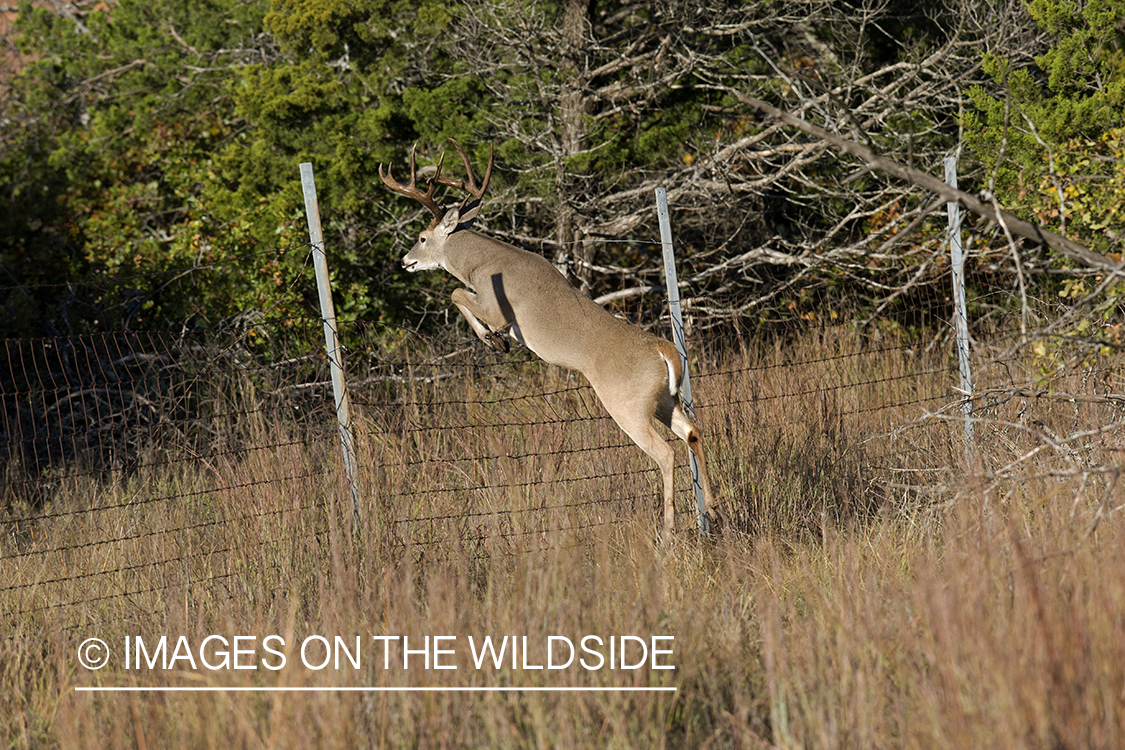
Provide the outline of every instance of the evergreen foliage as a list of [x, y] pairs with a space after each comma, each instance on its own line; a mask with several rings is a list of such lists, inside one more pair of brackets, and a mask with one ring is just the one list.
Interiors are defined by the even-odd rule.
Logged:
[[[686, 277], [724, 315], [748, 314], [753, 299], [795, 299], [814, 287], [894, 289], [920, 265], [907, 253], [870, 252], [924, 207], [922, 197], [889, 193], [886, 183], [748, 114], [729, 93], [741, 88], [777, 102], [798, 95], [807, 116], [834, 120], [838, 129], [903, 160], [936, 164], [955, 144], [956, 88], [981, 60], [991, 78], [967, 89], [977, 110], [964, 115], [965, 141], [994, 178], [997, 195], [1039, 216], [1070, 194], [1069, 228], [1104, 252], [1120, 252], [1120, 176], [1120, 137], [1125, 100], [1122, 0], [1033, 0], [1028, 11], [1052, 41], [1035, 47], [1037, 69], [987, 49], [1009, 49], [1007, 37], [973, 47], [996, 29], [974, 21], [972, 1], [934, 13], [903, 3], [848, 7], [790, 0], [766, 5], [496, 0], [466, 4], [419, 0], [192, 0], [119, 0], [68, 14], [22, 4], [18, 24], [20, 43], [33, 62], [8, 78], [0, 146], [0, 300], [5, 335], [57, 334], [117, 327], [158, 329], [214, 325], [241, 315], [316, 315], [297, 164], [313, 163], [341, 317], [413, 325], [444, 304], [449, 281], [439, 275], [406, 278], [397, 261], [428, 217], [378, 184], [378, 164], [393, 164], [401, 174], [410, 145], [418, 142], [421, 164], [432, 163], [449, 137], [466, 144], [478, 166], [494, 143], [498, 165], [482, 225], [492, 233], [544, 253], [592, 294], [659, 283], [654, 252], [633, 240], [653, 230], [652, 187], [673, 188]], [[940, 230], [921, 221], [907, 247], [933, 247]]]
[[1047, 161], [1081, 141], [1097, 141], [1111, 130], [1125, 126], [1125, 4], [1122, 0], [1093, 0], [1084, 3], [1071, 0], [1034, 0], [1026, 6], [1032, 18], [1049, 39], [1032, 66], [1018, 67], [1012, 60], [1000, 54], [985, 54], [983, 61], [984, 69], [1000, 87], [998, 91], [975, 85], [968, 91], [976, 109], [965, 117], [966, 142], [994, 174], [995, 190], [1002, 201], [1020, 202], [1037, 189], [1042, 176], [1052, 168]]

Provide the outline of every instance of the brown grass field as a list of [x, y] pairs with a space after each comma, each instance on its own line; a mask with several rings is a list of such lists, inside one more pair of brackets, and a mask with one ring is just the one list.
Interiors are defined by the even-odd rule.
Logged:
[[[59, 481], [46, 509], [23, 509], [26, 520], [4, 526], [0, 550], [0, 747], [13, 748], [687, 747], [1104, 748], [1125, 746], [1125, 524], [1120, 483], [1122, 356], [1098, 354], [1054, 370], [1027, 348], [982, 362], [976, 443], [966, 456], [948, 343], [881, 341], [828, 329], [764, 346], [729, 341], [695, 361], [695, 396], [725, 528], [706, 540], [694, 532], [688, 471], [678, 468], [678, 534], [670, 550], [657, 546], [657, 477], [650, 461], [626, 441], [583, 385], [564, 372], [530, 363], [443, 379], [406, 378], [355, 386], [363, 522], [354, 532], [332, 430], [314, 440], [260, 411], [241, 425], [242, 448], [97, 481]], [[470, 644], [487, 636], [527, 638], [527, 665], [544, 665], [549, 637], [634, 637], [670, 650], [636, 668], [603, 668], [524, 669], [524, 662], [474, 665]], [[163, 634], [170, 654], [181, 636], [198, 661], [207, 636], [252, 636], [238, 669], [194, 667], [184, 653], [166, 669], [124, 665], [125, 638], [143, 638], [149, 655]], [[313, 670], [300, 661], [300, 644], [313, 635], [361, 644], [362, 658]], [[675, 691], [360, 691], [359, 688], [675, 687]], [[326, 688], [318, 691], [87, 692], [76, 687]], [[375, 636], [406, 636], [412, 649], [438, 635], [449, 653], [412, 654], [405, 670], [399, 641], [389, 642], [389, 670]], [[96, 672], [79, 665], [78, 645], [91, 636], [109, 644], [110, 663]], [[316, 640], [307, 653], [314, 667], [326, 654]], [[221, 641], [211, 640], [207, 659], [221, 661]], [[287, 661], [264, 650], [266, 636]]]

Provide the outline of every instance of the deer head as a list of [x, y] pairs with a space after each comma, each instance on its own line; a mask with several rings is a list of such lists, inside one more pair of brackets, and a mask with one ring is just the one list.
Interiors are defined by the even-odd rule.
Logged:
[[[393, 191], [416, 200], [432, 212], [434, 217], [427, 228], [420, 234], [417, 242], [402, 260], [404, 268], [410, 272], [444, 268], [443, 251], [445, 240], [456, 231], [469, 228], [479, 212], [484, 194], [488, 186], [494, 161], [494, 154], [491, 145], [489, 160], [482, 182], [478, 186], [467, 156], [456, 140], [450, 138], [462, 161], [467, 177], [466, 181], [458, 181], [441, 175], [445, 154], [443, 150], [432, 176], [424, 177], [428, 189], [424, 191], [417, 186], [418, 176], [415, 161], [416, 143], [410, 154], [410, 174], [408, 182], [401, 182], [393, 178], [389, 165], [385, 176], [381, 163], [379, 167], [379, 175], [384, 184]], [[434, 198], [435, 189], [440, 185], [463, 191], [466, 195], [459, 206], [449, 209], [443, 209]]]

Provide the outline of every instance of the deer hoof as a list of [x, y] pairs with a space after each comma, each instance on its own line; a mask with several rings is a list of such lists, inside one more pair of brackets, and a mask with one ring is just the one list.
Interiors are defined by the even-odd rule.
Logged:
[[508, 353], [510, 348], [508, 341], [504, 336], [495, 332], [490, 332], [484, 337], [484, 342], [492, 349], [500, 353]]

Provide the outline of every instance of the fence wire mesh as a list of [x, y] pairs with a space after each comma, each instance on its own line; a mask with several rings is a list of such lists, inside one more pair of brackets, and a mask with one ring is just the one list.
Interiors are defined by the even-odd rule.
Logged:
[[[112, 330], [4, 341], [0, 374], [0, 610], [8, 622], [48, 617], [71, 626], [90, 618], [142, 618], [176, 607], [192, 610], [211, 597], [269, 603], [285, 599], [300, 559], [320, 560], [345, 531], [347, 514], [328, 367], [319, 317], [265, 312], [205, 328], [164, 331]], [[976, 443], [965, 443], [950, 327], [929, 321], [947, 317], [949, 290], [936, 283], [903, 296], [877, 320], [864, 323], [824, 298], [716, 327], [691, 352], [696, 412], [723, 521], [734, 532], [816, 533], [821, 524], [883, 511], [939, 514], [971, 474], [989, 493], [1010, 493], [1029, 483], [1051, 484], [1095, 524], [1120, 506], [1123, 394], [1121, 323], [1086, 309], [1029, 318], [1003, 301], [975, 300], [973, 417], [978, 424]], [[341, 321], [357, 438], [366, 534], [390, 542], [378, 549], [418, 562], [458, 554], [481, 560], [568, 545], [587, 531], [641, 516], [657, 528], [658, 480], [654, 465], [611, 420], [582, 376], [543, 364], [523, 348], [499, 357], [462, 330], [435, 337], [370, 321]], [[686, 450], [677, 445], [677, 506], [682, 529], [693, 510]]]

